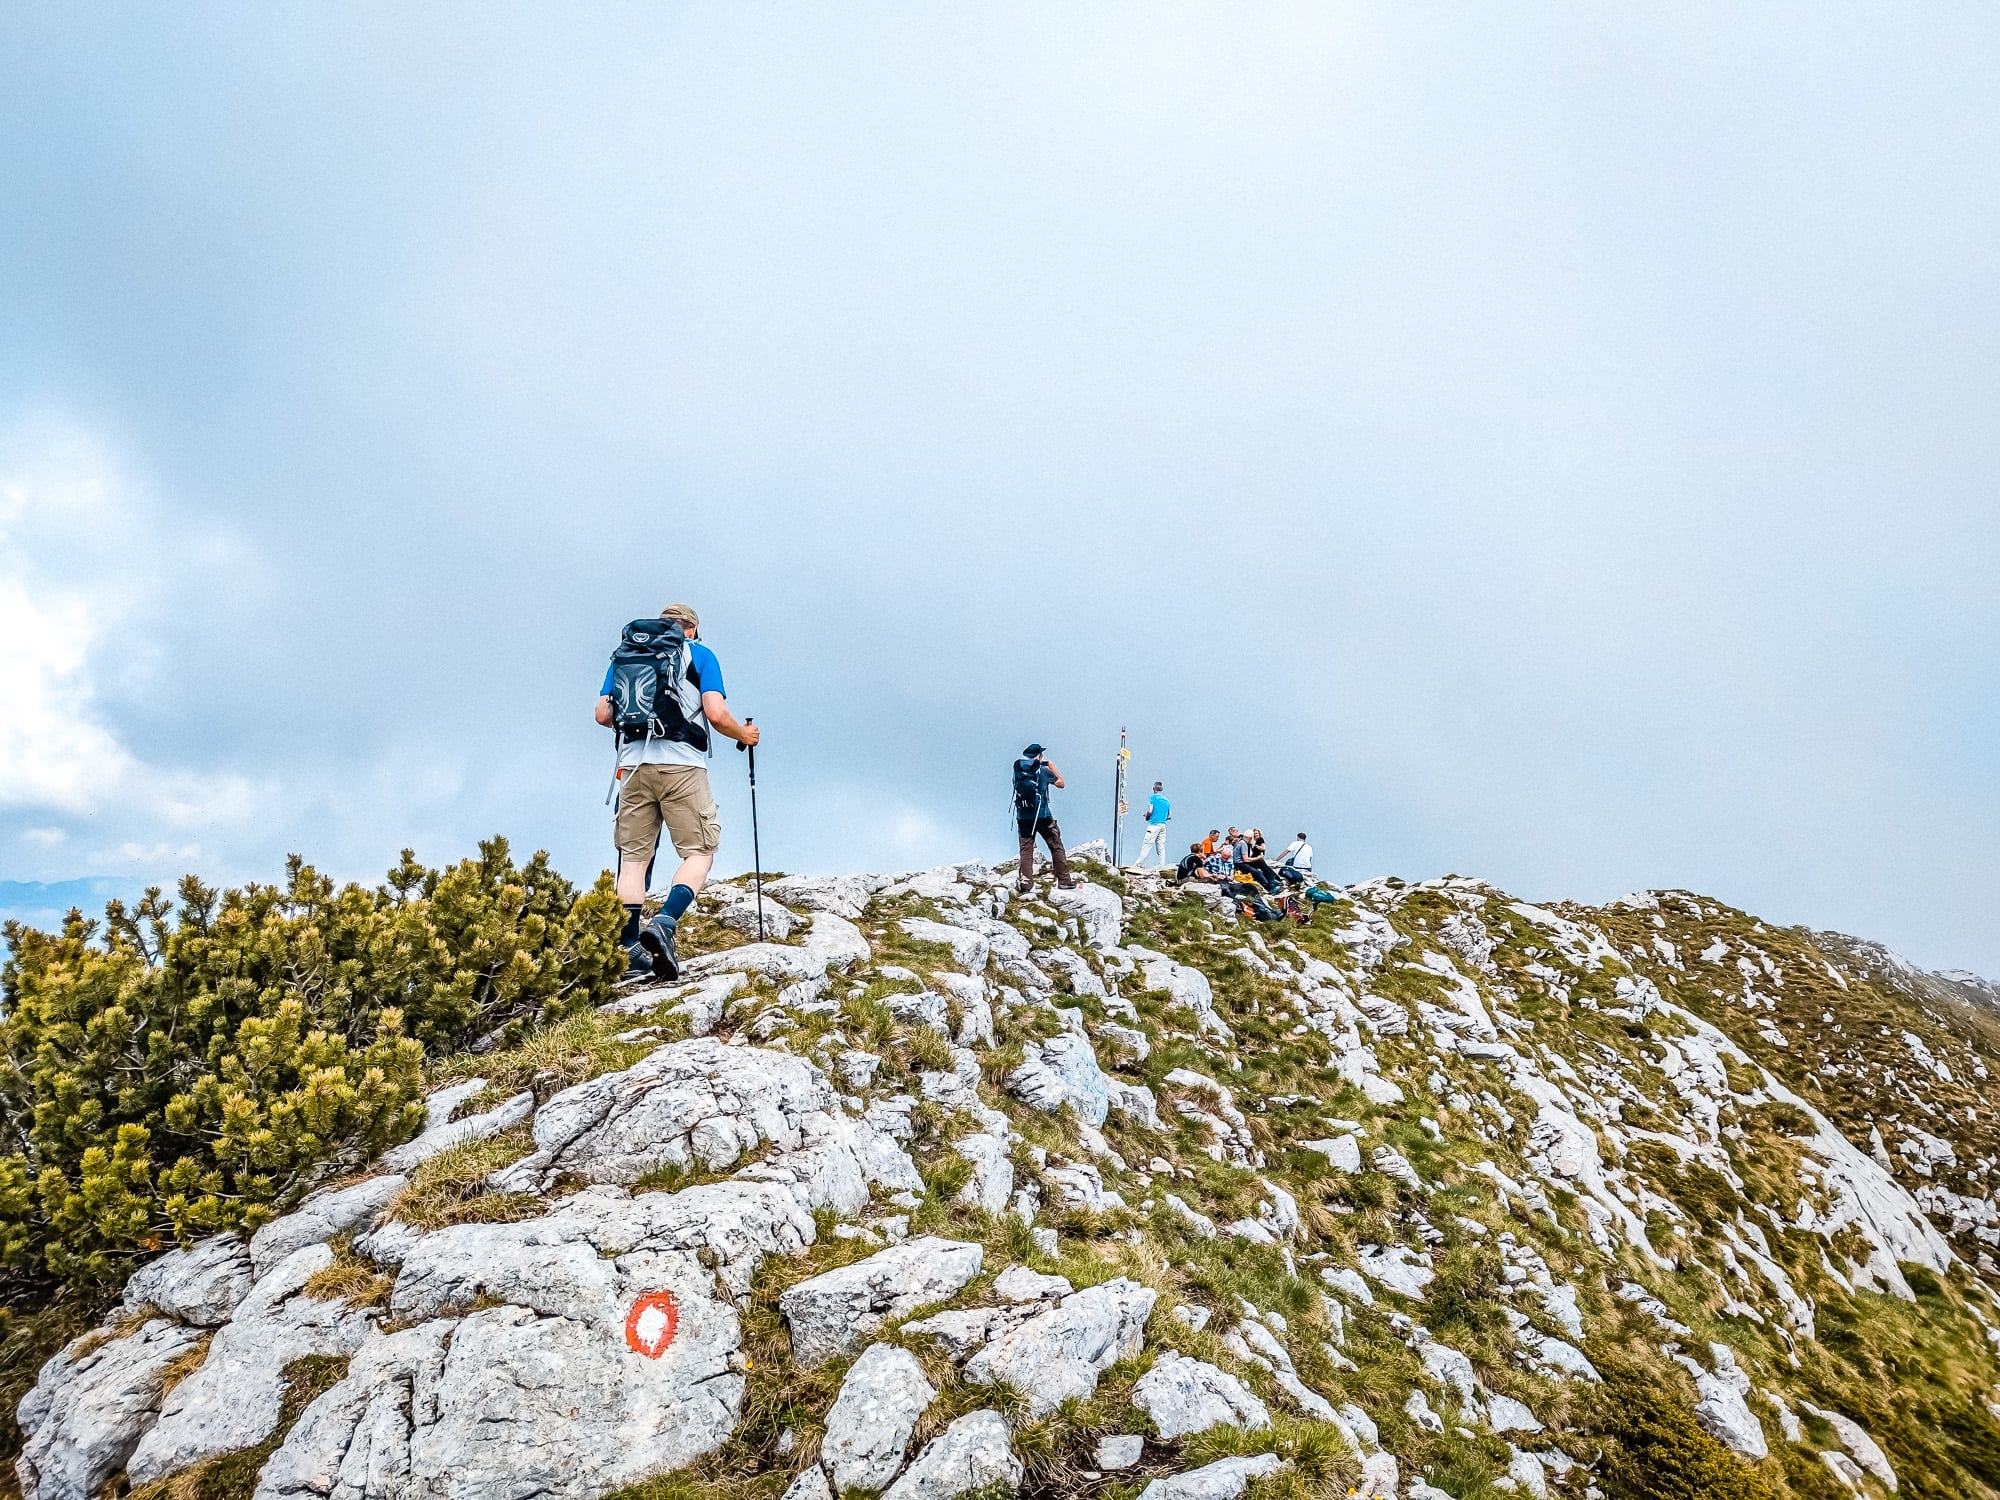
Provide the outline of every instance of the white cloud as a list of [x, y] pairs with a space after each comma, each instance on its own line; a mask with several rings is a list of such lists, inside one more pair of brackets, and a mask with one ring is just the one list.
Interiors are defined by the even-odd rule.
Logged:
[[[239, 552], [225, 539], [183, 535], [167, 524], [146, 495], [121, 473], [102, 442], [73, 424], [40, 416], [0, 429], [0, 806], [86, 817], [113, 813], [121, 820], [183, 828], [241, 822], [256, 812], [260, 790], [242, 775], [199, 772], [153, 763], [123, 742], [101, 712], [106, 666], [125, 673], [148, 669], [141, 623], [169, 576], [182, 577], [219, 553]], [[62, 830], [41, 828], [23, 834], [31, 843], [61, 843]]]
[[66, 830], [59, 827], [32, 827], [23, 830], [20, 836], [24, 842], [40, 847], [51, 848], [59, 846], [66, 842], [68, 836]]

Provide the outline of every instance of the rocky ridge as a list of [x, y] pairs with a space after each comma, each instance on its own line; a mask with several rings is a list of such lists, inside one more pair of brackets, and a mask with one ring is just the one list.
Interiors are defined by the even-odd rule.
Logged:
[[1923, 975], [1851, 940], [1776, 929], [1687, 893], [1650, 893], [1601, 909], [1532, 906], [1470, 879], [1352, 886], [1308, 927], [1251, 925], [1217, 897], [1102, 869], [1077, 889], [1016, 897], [1008, 874], [971, 863], [909, 874], [772, 881], [761, 943], [747, 892], [726, 884], [705, 895], [683, 983], [638, 989], [515, 1050], [450, 1062], [420, 1135], [257, 1230], [168, 1252], [133, 1276], [117, 1315], [52, 1358], [20, 1410], [27, 1500], [88, 1500], [112, 1487], [186, 1495], [233, 1463], [258, 1500], [688, 1497], [719, 1485], [796, 1500], [860, 1493], [929, 1500], [997, 1490], [1220, 1500], [1259, 1490], [1378, 1497], [1683, 1493], [1644, 1475], [1722, 1474], [1711, 1494], [2000, 1495], [2000, 1240], [1988, 1071], [2000, 1058], [1977, 982]]

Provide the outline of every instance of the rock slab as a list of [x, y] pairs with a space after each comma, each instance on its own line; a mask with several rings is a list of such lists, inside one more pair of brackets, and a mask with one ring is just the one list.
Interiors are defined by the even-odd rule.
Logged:
[[979, 1245], [926, 1236], [891, 1247], [855, 1263], [796, 1284], [780, 1295], [779, 1308], [789, 1327], [795, 1361], [809, 1368], [851, 1351], [891, 1319], [903, 1317], [925, 1304], [950, 1298], [981, 1270], [984, 1252]]

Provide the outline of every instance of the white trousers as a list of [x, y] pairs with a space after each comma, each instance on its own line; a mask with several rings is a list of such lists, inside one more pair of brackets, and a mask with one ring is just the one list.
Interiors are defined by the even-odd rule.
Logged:
[[1166, 840], [1167, 823], [1147, 824], [1141, 850], [1134, 867], [1143, 866], [1148, 855], [1157, 847], [1159, 868], [1164, 869], [1168, 863], [1168, 852]]

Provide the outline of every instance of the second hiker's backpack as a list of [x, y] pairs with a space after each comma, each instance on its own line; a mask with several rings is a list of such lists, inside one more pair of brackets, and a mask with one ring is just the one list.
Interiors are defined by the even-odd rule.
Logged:
[[1040, 762], [1036, 757], [1023, 757], [1016, 760], [1013, 767], [1013, 791], [1016, 810], [1023, 817], [1039, 817], [1043, 810], [1044, 786], [1039, 774]]
[[611, 660], [611, 696], [614, 727], [621, 743], [653, 739], [683, 742], [705, 752], [709, 746], [708, 723], [701, 711], [699, 692], [688, 676], [690, 648], [681, 622], [652, 617], [628, 623]]

